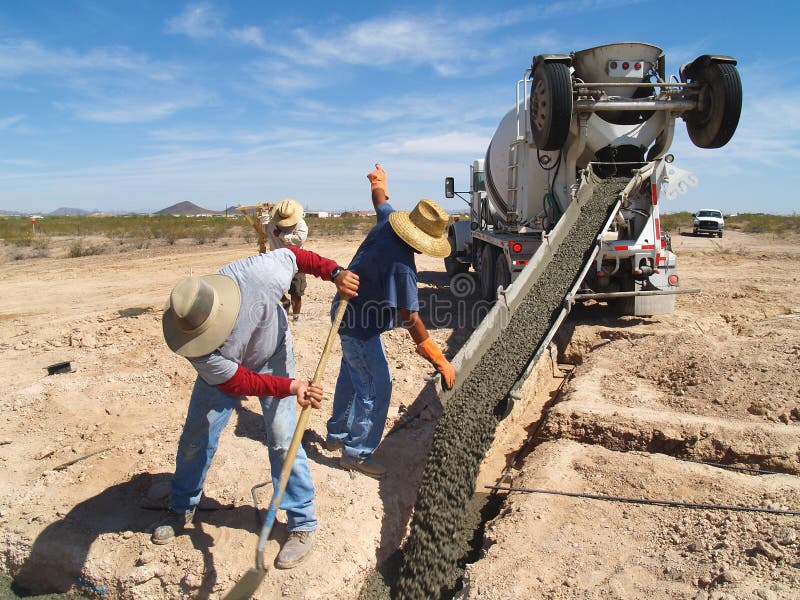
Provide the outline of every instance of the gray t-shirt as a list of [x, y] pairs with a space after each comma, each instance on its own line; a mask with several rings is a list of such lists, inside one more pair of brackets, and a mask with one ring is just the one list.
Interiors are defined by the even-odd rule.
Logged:
[[239, 364], [258, 373], [281, 345], [287, 344], [291, 347], [291, 340], [286, 313], [280, 304], [281, 297], [288, 289], [292, 278], [298, 271], [295, 255], [284, 248], [267, 253], [244, 258], [222, 267], [218, 272], [233, 278], [238, 284], [241, 294], [241, 305], [232, 331], [219, 349], [208, 355], [189, 359], [202, 379], [212, 386], [227, 382], [236, 372]]

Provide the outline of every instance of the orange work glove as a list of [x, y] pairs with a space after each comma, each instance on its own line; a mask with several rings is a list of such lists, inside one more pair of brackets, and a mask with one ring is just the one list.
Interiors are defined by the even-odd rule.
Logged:
[[375, 168], [372, 172], [367, 175], [367, 177], [371, 184], [371, 190], [379, 189], [383, 189], [384, 192], [387, 199], [389, 198], [388, 188], [386, 182], [386, 173], [380, 165], [381, 164], [376, 163]]
[[428, 338], [416, 346], [416, 352], [431, 362], [436, 368], [442, 376], [443, 385], [446, 389], [450, 389], [454, 386], [456, 375], [454, 368], [450, 362], [446, 359], [431, 337]]

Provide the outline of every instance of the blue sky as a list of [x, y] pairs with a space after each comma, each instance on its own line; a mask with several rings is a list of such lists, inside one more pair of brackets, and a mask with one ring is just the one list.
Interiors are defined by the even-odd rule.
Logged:
[[427, 196], [454, 210], [464, 205], [443, 198], [443, 177], [455, 175], [457, 190], [467, 187], [467, 164], [483, 154], [497, 123], [514, 102], [514, 86], [535, 53], [562, 53], [617, 41], [643, 41], [665, 48], [669, 74], [697, 55], [713, 52], [736, 56], [744, 86], [744, 107], [739, 127], [731, 143], [721, 150], [700, 150], [690, 145], [682, 121], [676, 126], [675, 165], [697, 176], [698, 185], [662, 207], [669, 212], [709, 206], [732, 212], [798, 212], [800, 140], [800, 86], [799, 2], [568, 0], [545, 2], [467, 2], [371, 3], [227, 1], [175, 2], [163, 0], [10, 2], [0, 5], [0, 209], [45, 212], [64, 206], [111, 211], [155, 210], [186, 200], [211, 209], [294, 197], [313, 210], [369, 208], [366, 174], [377, 160], [387, 169], [393, 204], [404, 209]]

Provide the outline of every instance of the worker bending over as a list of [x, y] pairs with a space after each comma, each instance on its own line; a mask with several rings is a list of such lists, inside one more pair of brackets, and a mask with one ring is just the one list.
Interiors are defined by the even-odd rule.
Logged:
[[[357, 296], [358, 276], [337, 266], [336, 262], [294, 247], [244, 258], [222, 267], [217, 275], [184, 278], [173, 289], [163, 316], [163, 333], [169, 348], [189, 360], [198, 373], [178, 447], [168, 515], [153, 532], [152, 541], [157, 544], [167, 544], [191, 522], [202, 494], [204, 482], [222, 432], [241, 396], [258, 396], [262, 407], [273, 487], [277, 487], [282, 465], [288, 451], [297, 420], [295, 404], [319, 408], [324, 391], [305, 380], [296, 379], [293, 346], [286, 314], [279, 301], [297, 272], [311, 274], [334, 283], [340, 295], [346, 298]], [[306, 558], [313, 545], [316, 526], [314, 491], [305, 451], [299, 447], [280, 507], [286, 511], [290, 535], [276, 559], [278, 568], [291, 568]]]
[[[449, 216], [437, 203], [426, 199], [421, 200], [411, 212], [395, 210], [389, 205], [385, 171], [378, 164], [368, 176], [377, 222], [357, 251], [348, 268], [360, 277], [360, 294], [349, 302], [339, 333], [343, 355], [335, 392], [332, 415], [327, 424], [326, 444], [329, 450], [342, 449], [341, 465], [379, 479], [387, 469], [372, 456], [381, 439], [391, 398], [392, 383], [387, 360], [380, 334], [401, 325], [408, 330], [416, 346], [416, 351], [432, 363], [441, 374], [444, 386], [449, 389], [454, 385], [455, 371], [428, 333], [420, 317], [414, 254], [421, 253], [438, 258], [449, 256], [451, 248], [445, 234]], [[334, 312], [338, 303], [338, 297], [333, 304]]]

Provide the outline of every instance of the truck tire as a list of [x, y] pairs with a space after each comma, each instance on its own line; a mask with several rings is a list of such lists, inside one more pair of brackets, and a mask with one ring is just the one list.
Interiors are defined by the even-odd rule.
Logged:
[[534, 72], [529, 107], [530, 123], [536, 147], [541, 150], [550, 151], [560, 149], [565, 143], [569, 130], [572, 114], [573, 100], [571, 76], [568, 65], [560, 63], [545, 63], [539, 65]]
[[738, 125], [742, 104], [742, 87], [741, 80], [735, 65], [728, 63], [712, 63], [693, 69], [689, 78], [691, 82], [703, 84], [704, 106], [702, 110], [696, 109], [688, 112], [685, 117], [688, 134], [693, 143], [699, 148], [718, 148], [724, 146], [732, 137]]
[[721, 238], [723, 237], [723, 232], [721, 231], [718, 232], [718, 237]]
[[462, 273], [466, 273], [469, 269], [469, 265], [463, 263], [456, 258], [455, 238], [452, 234], [448, 234], [448, 240], [450, 244], [451, 253], [448, 257], [444, 259], [444, 264], [447, 275], [451, 278]]
[[495, 289], [501, 287], [504, 289], [508, 288], [511, 284], [511, 275], [508, 264], [508, 260], [503, 252], [498, 252], [496, 261], [495, 262]]
[[489, 302], [493, 302], [496, 298], [495, 272], [496, 252], [493, 246], [489, 244], [485, 244], [481, 252], [480, 269], [480, 294], [482, 299]]

